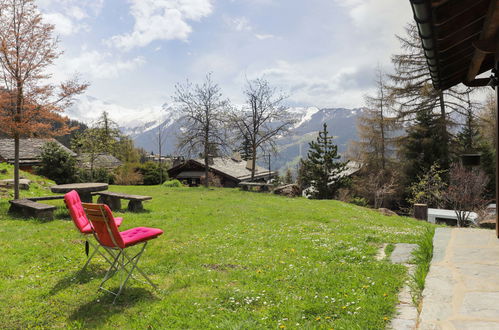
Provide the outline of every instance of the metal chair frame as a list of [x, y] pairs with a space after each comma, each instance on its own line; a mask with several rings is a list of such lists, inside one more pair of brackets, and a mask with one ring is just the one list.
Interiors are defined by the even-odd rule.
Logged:
[[[87, 233], [89, 234], [82, 233], [79, 228], [75, 228], [81, 236], [85, 239], [85, 250], [87, 257], [87, 259], [85, 263], [82, 268], [81, 270], [80, 268], [79, 274], [83, 273], [93, 257], [98, 253], [99, 254], [111, 265], [113, 264], [113, 263], [112, 259], [116, 256], [115, 255], [106, 250], [109, 254], [110, 254], [111, 258], [109, 258], [100, 250], [101, 246], [100, 244], [96, 244], [90, 240], [89, 241], [89, 236], [94, 234]], [[93, 249], [92, 252], [89, 256], [89, 249], [90, 245]], [[69, 209], [65, 199], [66, 208], [67, 207]]]
[[[104, 248], [113, 258], [111, 265], [99, 286], [98, 290], [102, 290], [112, 294], [115, 296], [113, 303], [114, 304], [129, 280], [132, 277], [137, 280], [133, 274], [134, 270], [138, 271], [154, 289], [159, 289], [142, 270], [137, 265], [147, 245], [148, 241], [141, 242], [133, 245], [134, 246], [142, 245], [142, 248], [133, 256], [128, 255], [125, 250], [127, 248], [122, 248], [117, 244], [116, 239], [109, 225], [110, 220], [108, 217], [104, 209], [104, 204], [81, 203], [89, 219], [93, 234], [100, 247]], [[105, 223], [106, 229], [110, 237], [114, 247], [110, 247], [102, 244], [94, 227], [92, 221], [101, 221]], [[118, 291], [114, 292], [103, 287], [106, 282], [118, 273], [121, 275], [121, 282]], [[126, 268], [131, 264], [131, 270]], [[123, 277], [126, 272], [126, 276], [124, 279]]]

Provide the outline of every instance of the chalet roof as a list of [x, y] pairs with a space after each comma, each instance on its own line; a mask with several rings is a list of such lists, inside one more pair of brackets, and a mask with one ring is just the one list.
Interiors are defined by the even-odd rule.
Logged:
[[[25, 139], [20, 139], [20, 163], [25, 164], [40, 163], [41, 159], [41, 153], [44, 145], [49, 142], [54, 142], [60, 146], [64, 150], [73, 156], [76, 156], [76, 154], [53, 138], [42, 139], [36, 138], [29, 138]], [[7, 162], [11, 163], [14, 162], [14, 139], [0, 139], [0, 158]]]
[[476, 79], [476, 76], [493, 68], [494, 64], [494, 56], [499, 25], [499, 1], [495, 0], [410, 0], [431, 75], [434, 87], [441, 90], [449, 88], [462, 82], [470, 86], [482, 86], [488, 84], [489, 79]]
[[[94, 168], [99, 168], [114, 169], [122, 165], [121, 161], [112, 155], [103, 153], [96, 155], [94, 162]], [[90, 169], [90, 165], [91, 155], [87, 153], [81, 153], [77, 158], [83, 168]]]
[[358, 172], [359, 172], [362, 167], [362, 164], [354, 161], [349, 161], [346, 166], [345, 170], [338, 174], [343, 177], [348, 177]]
[[[210, 165], [210, 169], [220, 173], [220, 174], [228, 176], [241, 181], [249, 180], [251, 177], [251, 171], [246, 167], [248, 162], [244, 161], [240, 161], [229, 157], [213, 157], [213, 164]], [[168, 170], [169, 173], [174, 173], [179, 171], [189, 163], [194, 163], [202, 167], [204, 166], [204, 160], [200, 159], [191, 159], [186, 162]], [[256, 179], [269, 176], [269, 172], [268, 170], [256, 165], [255, 178]], [[272, 171], [270, 174], [272, 176], [276, 176], [276, 172]]]

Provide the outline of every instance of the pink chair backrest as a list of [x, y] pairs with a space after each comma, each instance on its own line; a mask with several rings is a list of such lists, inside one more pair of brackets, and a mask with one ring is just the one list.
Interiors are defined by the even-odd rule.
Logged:
[[114, 219], [113, 215], [109, 207], [104, 204], [82, 203], [83, 208], [92, 226], [95, 235], [100, 244], [104, 246], [125, 248], [125, 245]]
[[67, 207], [70, 213], [72, 219], [74, 223], [79, 230], [79, 231], [83, 233], [83, 228], [90, 224], [85, 213], [78, 193], [74, 189], [64, 195], [64, 199]]

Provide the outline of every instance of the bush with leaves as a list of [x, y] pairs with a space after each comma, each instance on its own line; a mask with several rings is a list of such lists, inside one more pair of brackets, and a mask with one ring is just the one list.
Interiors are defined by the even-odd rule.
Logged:
[[75, 158], [65, 150], [58, 144], [54, 142], [48, 142], [43, 147], [41, 155], [41, 160], [42, 162], [40, 166], [36, 168], [37, 174], [44, 176], [54, 181], [58, 184], [72, 183], [77, 181], [78, 171]]
[[172, 180], [166, 181], [165, 181], [162, 186], [165, 187], [175, 187], [175, 188], [179, 187], [183, 187], [183, 185], [179, 180], [175, 179]]
[[438, 208], [443, 207], [445, 203], [444, 196], [444, 192], [446, 188], [446, 184], [442, 177], [446, 172], [445, 170], [441, 170], [438, 163], [434, 163], [427, 172], [423, 173], [423, 175], [418, 177], [418, 180], [410, 186], [409, 191], [410, 196], [408, 200], [411, 206], [415, 204], [426, 204], [430, 207], [434, 207]]
[[128, 162], [123, 164], [114, 171], [115, 180], [115, 184], [122, 185], [138, 185], [143, 183], [143, 179], [142, 174], [137, 171], [138, 164]]
[[161, 184], [169, 178], [166, 171], [166, 167], [167, 166], [163, 165], [162, 172], [161, 176], [160, 169], [160, 165], [155, 162], [150, 161], [141, 165], [138, 169], [139, 173], [143, 176], [143, 185], [154, 185]]
[[114, 182], [115, 178], [113, 173], [109, 170], [105, 168], [97, 168], [93, 170], [93, 174], [90, 170], [83, 170], [79, 171], [79, 182], [97, 182], [110, 184], [114, 184]]

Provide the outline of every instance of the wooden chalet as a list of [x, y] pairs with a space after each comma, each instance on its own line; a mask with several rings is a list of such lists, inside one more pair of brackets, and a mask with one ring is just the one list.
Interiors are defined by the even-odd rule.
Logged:
[[[64, 150], [74, 157], [76, 153], [66, 147], [53, 138], [42, 139], [38, 138], [27, 138], [25, 139], [20, 139], [20, 146], [19, 157], [20, 169], [25, 171], [32, 172], [34, 166], [37, 166], [41, 164], [41, 155], [44, 145], [49, 142], [53, 142], [59, 145]], [[14, 139], [9, 139], [5, 138], [0, 140], [0, 162], [6, 162], [10, 164], [14, 164]]]
[[[251, 170], [250, 161], [245, 161], [241, 160], [236, 157], [214, 157], [210, 159], [209, 170], [220, 182], [223, 187], [237, 187], [240, 182], [251, 180]], [[196, 186], [201, 184], [201, 180], [205, 174], [204, 160], [200, 159], [190, 159], [182, 163], [169, 169], [168, 174], [170, 178], [177, 179], [192, 186]], [[273, 171], [269, 171], [257, 165], [254, 180], [255, 181], [265, 181], [275, 177], [277, 173]]]
[[[109, 170], [113, 170], [122, 165], [121, 161], [112, 155], [104, 153], [99, 153], [101, 154], [96, 155], [94, 161], [93, 167], [96, 169], [100, 168]], [[85, 169], [91, 169], [91, 155], [87, 153], [82, 153], [77, 156], [77, 159], [80, 166]]]

